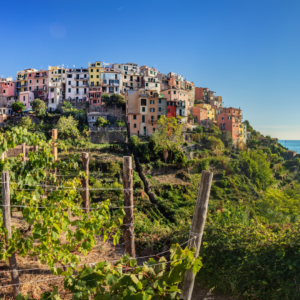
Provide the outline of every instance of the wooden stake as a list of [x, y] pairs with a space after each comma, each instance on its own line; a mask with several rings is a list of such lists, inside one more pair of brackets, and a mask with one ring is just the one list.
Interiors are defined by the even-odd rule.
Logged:
[[54, 141], [52, 145], [52, 154], [54, 155], [55, 161], [58, 159], [57, 154], [57, 150], [55, 141], [56, 141], [58, 137], [57, 134], [57, 129], [52, 129], [52, 138], [54, 138]]
[[[10, 179], [9, 176], [9, 172], [5, 171], [7, 172], [2, 172], [2, 186], [3, 208], [3, 219], [4, 225], [7, 230], [6, 243], [8, 243], [8, 240], [12, 238], [11, 229], [11, 222], [10, 201], [10, 194], [9, 183]], [[9, 259], [9, 264], [11, 273], [11, 277], [13, 286], [13, 294], [15, 298], [20, 292], [21, 292], [19, 282], [19, 277], [16, 258], [15, 253], [13, 253]]]
[[123, 177], [124, 199], [124, 206], [129, 208], [124, 208], [126, 214], [123, 220], [123, 235], [125, 242], [125, 248], [126, 252], [133, 258], [136, 256], [134, 240], [135, 240], [134, 229], [134, 224], [133, 201], [133, 177], [132, 160], [132, 156], [123, 156]]
[[85, 212], [88, 213], [90, 204], [89, 201], [89, 188], [88, 190], [89, 184], [89, 153], [83, 152], [82, 155], [82, 162], [84, 171], [87, 175], [87, 177], [82, 179], [82, 185], [83, 189], [84, 189], [82, 194], [83, 200], [83, 207], [85, 208]]
[[34, 151], [38, 152], [37, 151], [39, 150], [39, 146], [34, 146]]
[[22, 143], [22, 149], [23, 157], [23, 161], [26, 162], [26, 143]]
[[[202, 171], [201, 179], [198, 191], [197, 200], [194, 213], [189, 237], [188, 248], [191, 249], [192, 247], [196, 247], [195, 257], [198, 257], [200, 249], [206, 218], [210, 193], [211, 185], [213, 177], [213, 173], [206, 171]], [[194, 284], [195, 276], [192, 270], [190, 269], [185, 272], [180, 299], [187, 300], [191, 300]]]

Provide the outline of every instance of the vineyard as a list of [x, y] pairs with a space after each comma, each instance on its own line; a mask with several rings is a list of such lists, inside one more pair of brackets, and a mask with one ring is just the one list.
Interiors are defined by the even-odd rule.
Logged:
[[[0, 231], [1, 262], [0, 277], [0, 297], [7, 299], [150, 299], [176, 299], [180, 293], [179, 284], [183, 282], [183, 288], [187, 287], [185, 275], [193, 279], [201, 266], [201, 260], [198, 256], [202, 236], [197, 230], [204, 226], [205, 216], [201, 218], [201, 222], [190, 232], [180, 233], [188, 237], [181, 245], [175, 244], [158, 254], [137, 256], [135, 252], [134, 216], [137, 203], [133, 201], [134, 178], [131, 157], [123, 157], [123, 184], [90, 186], [89, 157], [87, 153], [82, 153], [82, 165], [75, 154], [70, 154], [63, 160], [57, 159], [57, 147], [62, 149], [66, 146], [57, 140], [57, 132], [53, 130], [53, 138], [48, 141], [41, 140], [38, 136], [23, 129], [16, 127], [1, 136], [0, 148], [2, 180], [2, 209]], [[6, 152], [20, 144], [34, 147], [26, 158], [25, 151], [17, 157], [7, 157]], [[149, 205], [153, 217], [161, 218], [162, 214], [153, 206]], [[97, 202], [90, 201], [90, 196], [100, 191], [102, 195]], [[137, 217], [137, 224], [142, 221]]]

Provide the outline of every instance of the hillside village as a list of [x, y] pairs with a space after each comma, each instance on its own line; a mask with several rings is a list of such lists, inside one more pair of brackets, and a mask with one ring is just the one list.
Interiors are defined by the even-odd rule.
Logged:
[[[32, 111], [32, 102], [37, 98], [44, 101], [48, 112], [53, 113], [58, 112], [63, 102], [70, 102], [75, 107], [85, 108], [87, 116], [87, 121], [91, 129], [95, 129], [95, 122], [99, 116], [110, 120], [124, 118], [130, 135], [149, 136], [157, 130], [157, 120], [164, 114], [167, 118], [180, 116], [186, 130], [192, 130], [199, 125], [209, 129], [213, 123], [224, 133], [230, 132], [234, 147], [240, 142], [246, 144], [246, 140], [250, 137], [250, 132], [247, 133], [246, 126], [243, 122], [241, 108], [223, 107], [221, 96], [216, 96], [214, 91], [201, 87], [196, 87], [194, 83], [173, 72], [166, 74], [159, 72], [156, 68], [130, 63], [122, 64], [114, 63], [114, 64], [97, 61], [93, 63], [88, 63], [88, 67], [74, 68], [67, 68], [63, 66], [49, 66], [47, 70], [38, 70], [31, 68], [18, 71], [16, 75], [16, 81], [12, 77], [0, 78], [0, 124], [13, 116], [12, 103], [16, 101], [22, 102], [25, 106], [24, 113]], [[112, 95], [120, 99], [126, 114], [110, 113], [105, 103]]]

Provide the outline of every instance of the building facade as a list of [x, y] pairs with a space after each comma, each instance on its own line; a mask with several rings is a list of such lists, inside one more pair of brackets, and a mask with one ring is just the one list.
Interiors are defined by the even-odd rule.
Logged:
[[53, 111], [57, 109], [59, 103], [60, 103], [65, 99], [66, 77], [66, 69], [62, 66], [63, 67], [57, 66], [49, 66], [48, 71], [48, 109], [49, 111]]
[[11, 76], [6, 78], [0, 78], [0, 107], [3, 108], [7, 107], [11, 107], [11, 105], [17, 97], [15, 99], [15, 92], [16, 94], [15, 88], [16, 90], [16, 85]]
[[66, 69], [66, 99], [68, 100], [87, 101], [89, 94], [89, 72], [88, 68], [74, 68], [70, 69]]
[[111, 95], [114, 94], [120, 94], [121, 90], [121, 73], [118, 71], [111, 70], [107, 71], [106, 69], [101, 73], [102, 91], [105, 94]]
[[89, 63], [88, 72], [89, 70], [89, 86], [92, 87], [97, 87], [101, 86], [101, 62], [99, 61], [94, 62], [96, 63]]
[[49, 81], [48, 70], [44, 70], [42, 69], [39, 71], [33, 72], [28, 74], [28, 85], [29, 91], [33, 92], [34, 94], [34, 99], [38, 98], [45, 101], [48, 99], [48, 89]]
[[199, 124], [205, 127], [209, 126], [208, 125], [207, 118], [207, 109], [199, 107], [193, 107], [192, 110], [192, 114], [194, 118], [194, 122]]

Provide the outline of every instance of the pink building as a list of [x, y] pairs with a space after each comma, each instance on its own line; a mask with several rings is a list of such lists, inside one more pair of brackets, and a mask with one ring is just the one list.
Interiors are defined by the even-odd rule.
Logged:
[[25, 109], [27, 109], [31, 108], [31, 102], [35, 101], [34, 100], [34, 93], [31, 91], [24, 91], [19, 93], [19, 102], [21, 102], [25, 105]]
[[12, 77], [9, 77], [5, 78], [1, 78], [0, 81], [0, 106], [3, 107], [10, 107], [12, 103], [15, 99], [15, 83], [16, 82], [12, 81]]
[[239, 138], [239, 125], [241, 124], [242, 118], [242, 113], [241, 109], [233, 108], [234, 107], [231, 107], [227, 108], [223, 108], [223, 110], [217, 117], [217, 123], [219, 128], [223, 131], [230, 131], [233, 140], [238, 140]]
[[47, 100], [48, 84], [48, 70], [45, 70], [41, 69], [40, 71], [36, 71], [28, 74], [28, 90], [34, 93], [34, 98], [32, 101], [37, 98], [41, 99], [42, 100]]
[[207, 118], [207, 109], [198, 107], [193, 107], [192, 110], [192, 114], [194, 118], [195, 123], [201, 124], [202, 126], [206, 126], [208, 125]]

